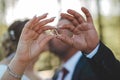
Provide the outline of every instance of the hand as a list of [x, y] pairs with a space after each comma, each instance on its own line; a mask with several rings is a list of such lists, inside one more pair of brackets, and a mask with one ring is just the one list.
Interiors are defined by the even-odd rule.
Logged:
[[[53, 38], [53, 36], [49, 35], [43, 34], [44, 31], [50, 29], [54, 29], [50, 26], [45, 25], [47, 24], [54, 21], [54, 17], [49, 19], [45, 19], [47, 16], [47, 14], [44, 14], [44, 15], [37, 17], [36, 16], [28, 22], [26, 23], [21, 35], [18, 45], [16, 53], [17, 53], [16, 56], [19, 60], [26, 62], [31, 62], [34, 58], [38, 57], [40, 53], [44, 48], [44, 47], [47, 43], [49, 40]], [[42, 20], [43, 19], [45, 20]]]
[[86, 17], [86, 20], [84, 19], [82, 15], [75, 11], [70, 9], [66, 11], [68, 12], [67, 13], [63, 13], [62, 12], [61, 17], [67, 19], [72, 22], [73, 25], [69, 24], [63, 25], [61, 29], [69, 29], [72, 33], [73, 31], [73, 36], [71, 38], [66, 35], [57, 36], [57, 38], [58, 38], [65, 42], [66, 43], [67, 43], [72, 46], [78, 49], [87, 53], [89, 53], [96, 47], [99, 42], [99, 38], [94, 26], [93, 21], [91, 15], [87, 9], [83, 7], [81, 9], [84, 13]]

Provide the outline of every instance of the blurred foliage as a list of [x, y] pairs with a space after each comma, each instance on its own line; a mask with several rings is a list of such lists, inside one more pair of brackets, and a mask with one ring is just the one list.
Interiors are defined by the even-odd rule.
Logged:
[[[94, 17], [95, 28], [96, 27], [98, 33], [103, 36], [102, 40], [105, 44], [106, 45], [112, 50], [115, 55], [115, 56], [119, 61], [120, 59], [120, 15], [116, 16], [118, 15], [112, 16], [114, 15], [102, 16], [100, 14], [101, 22], [100, 24], [102, 25], [102, 33], [100, 33], [100, 28], [98, 24], [99, 24], [98, 22], [98, 18], [96, 18]], [[34, 68], [37, 70], [55, 69], [56, 67], [60, 65], [60, 60], [53, 54], [52, 54], [48, 51], [43, 53], [42, 53], [39, 58], [39, 59], [36, 63]], [[4, 24], [3, 24], [5, 17], [6, 8], [14, 5], [17, 0], [0, 0], [0, 47], [1, 45], [2, 37], [5, 32], [6, 32], [7, 28], [8, 27]], [[119, 9], [115, 6], [119, 4], [120, 4], [120, 0], [109, 0], [112, 1], [113, 4], [111, 4], [112, 8], [111, 9], [112, 12], [110, 13], [114, 13], [114, 9]], [[0, 60], [2, 59], [4, 55], [3, 55], [1, 47], [0, 48]], [[82, 1], [86, 1], [86, 5], [87, 3], [88, 2], [92, 2], [89, 0], [79, 0]], [[99, 1], [100, 3], [100, 0], [93, 0], [95, 1]], [[59, 0], [57, 1], [62, 1], [60, 0]], [[10, 3], [10, 5], [7, 4]], [[96, 7], [98, 6], [97, 4]]]
[[103, 36], [102, 40], [105, 44], [106, 46], [107, 44], [107, 48], [108, 47], [112, 50], [115, 55], [115, 56], [119, 61], [120, 59], [120, 16], [101, 16], [102, 23], [101, 21], [101, 23], [103, 32], [101, 33], [99, 31], [99, 26], [97, 20], [99, 19], [95, 18], [97, 19], [94, 19], [95, 26], [99, 34], [99, 35], [102, 34]]
[[[103, 34], [103, 40], [102, 40], [114, 53], [116, 57], [116, 58], [120, 60], [120, 35], [119, 37], [120, 31], [120, 16], [110, 16], [112, 17], [106, 16], [102, 16], [102, 23], [101, 23], [103, 27], [103, 31], [102, 36]], [[39, 60], [36, 62], [35, 67], [36, 70], [41, 70], [39, 71], [49, 69], [54, 69], [58, 66], [60, 65], [60, 60], [53, 54], [52, 54], [48, 51], [49, 52], [44, 52], [44, 53], [40, 55]], [[1, 36], [6, 32], [7, 28], [7, 26], [5, 25], [1, 25], [0, 28], [1, 26], [0, 32], [0, 36]], [[98, 24], [97, 19], [94, 19], [94, 21], [96, 28], [99, 34], [99, 28]], [[1, 60], [4, 55], [1, 53], [0, 53], [0, 58]], [[1, 52], [1, 50], [0, 48], [0, 52]], [[0, 39], [2, 39], [1, 37]]]
[[1, 46], [0, 48], [0, 60], [2, 60], [4, 56], [2, 53]]
[[0, 24], [3, 23], [7, 22], [6, 21], [5, 19], [7, 8], [12, 7], [13, 7], [18, 0], [0, 0]]
[[[112, 17], [106, 16], [102, 16], [102, 23], [101, 23], [103, 27], [103, 31], [102, 36], [103, 34], [103, 39], [102, 41], [104, 42], [106, 46], [110, 48], [113, 52], [115, 56], [119, 61], [120, 59], [120, 35], [119, 37], [120, 33], [120, 16], [110, 16]], [[36, 71], [37, 70], [41, 70], [52, 69], [60, 65], [60, 60], [54, 55], [49, 52], [44, 52], [40, 57], [35, 66]], [[97, 20], [99, 19], [94, 19], [95, 26], [99, 34], [99, 28]]]
[[102, 25], [104, 26], [103, 29], [103, 34], [102, 32], [103, 36], [103, 41], [114, 53], [116, 57], [116, 58], [120, 60], [120, 16], [112, 16], [110, 17], [106, 16], [108, 17], [104, 16], [102, 18]]
[[[6, 32], [7, 28], [8, 28], [7, 25], [4, 24], [0, 24], [0, 37]], [[0, 39], [1, 39], [1, 38]]]
[[34, 67], [35, 69], [36, 70], [42, 71], [41, 70], [55, 69], [60, 65], [60, 61], [58, 57], [48, 51], [46, 51], [42, 53], [39, 57], [39, 58]]
[[3, 37], [4, 33], [6, 32], [8, 27], [4, 24], [0, 24], [0, 61], [4, 56], [2, 52], [1, 44]]

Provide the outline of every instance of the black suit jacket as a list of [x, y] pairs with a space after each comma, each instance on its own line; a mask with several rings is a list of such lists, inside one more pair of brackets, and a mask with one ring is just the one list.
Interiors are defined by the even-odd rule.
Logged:
[[[115, 58], [112, 52], [101, 42], [100, 41], [100, 46], [95, 56], [91, 59], [90, 59], [83, 55], [79, 60], [75, 68], [72, 78], [72, 80], [120, 80], [120, 62], [117, 60]], [[59, 71], [57, 72], [56, 73], [53, 78], [53, 80], [56, 80]]]
[[98, 51], [96, 55], [91, 59], [88, 59], [88, 61], [90, 64], [92, 68], [92, 69], [99, 78], [101, 80], [120, 80], [120, 63], [114, 56], [111, 50], [105, 46], [102, 42], [100, 42], [100, 46]]

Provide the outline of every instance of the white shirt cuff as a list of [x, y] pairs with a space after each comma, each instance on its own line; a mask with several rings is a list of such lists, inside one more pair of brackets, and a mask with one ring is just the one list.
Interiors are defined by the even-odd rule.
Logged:
[[91, 59], [97, 52], [99, 48], [99, 44], [100, 45], [99, 43], [96, 48], [90, 53], [87, 55], [86, 56], [86, 57]]

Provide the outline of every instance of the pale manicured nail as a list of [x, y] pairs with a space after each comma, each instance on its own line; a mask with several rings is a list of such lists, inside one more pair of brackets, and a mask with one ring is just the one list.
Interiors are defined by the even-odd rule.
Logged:
[[47, 16], [48, 14], [49, 13], [45, 13], [41, 16]]
[[57, 17], [51, 17], [50, 20], [53, 20]]
[[33, 18], [36, 18], [36, 15], [34, 15]]

